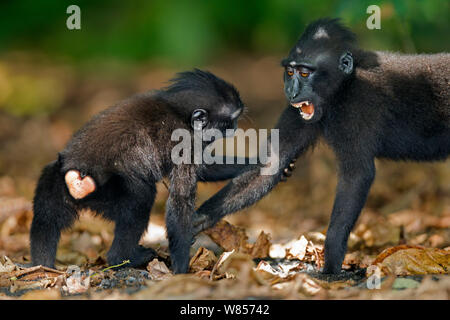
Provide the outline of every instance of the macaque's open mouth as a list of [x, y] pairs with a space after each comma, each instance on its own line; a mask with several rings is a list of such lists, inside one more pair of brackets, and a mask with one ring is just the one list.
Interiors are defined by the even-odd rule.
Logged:
[[300, 101], [302, 102], [295, 103], [291, 103], [291, 104], [294, 108], [298, 108], [301, 116], [302, 116], [302, 118], [306, 120], [310, 120], [314, 115], [314, 106], [311, 102], [307, 101]]

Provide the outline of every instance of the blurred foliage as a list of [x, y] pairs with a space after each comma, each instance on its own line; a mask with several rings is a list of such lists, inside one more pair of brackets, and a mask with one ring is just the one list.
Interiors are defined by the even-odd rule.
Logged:
[[49, 113], [60, 107], [65, 95], [65, 90], [67, 82], [61, 82], [63, 76], [60, 71], [46, 72], [39, 70], [41, 72], [34, 72], [28, 68], [26, 72], [17, 72], [17, 70], [11, 70], [8, 65], [0, 63], [0, 109], [4, 109], [9, 113], [16, 116], [23, 116], [44, 113]]
[[[165, 1], [161, 0], [143, 1], [130, 1], [108, 0], [88, 1], [21, 0], [17, 1], [2, 1], [0, 8], [0, 52], [16, 49], [37, 50], [47, 54], [67, 56], [77, 61], [95, 57], [138, 61], [158, 57], [173, 65], [187, 65], [204, 62], [230, 50], [248, 51], [263, 54], [269, 52], [285, 52], [297, 38], [307, 23], [319, 17], [341, 17], [360, 37], [362, 44], [369, 48], [396, 50], [412, 52], [432, 52], [448, 50], [449, 12], [450, 2], [446, 0], [411, 1], [393, 0], [378, 1], [372, 0], [309, 0], [299, 1], [277, 0], [242, 1], [238, 0], [218, 1]], [[66, 7], [71, 4], [78, 4], [81, 9], [82, 30], [70, 31], [66, 28]], [[380, 5], [382, 14], [382, 29], [373, 31], [366, 29], [366, 8], [372, 4]]]
[[[302, 32], [306, 24], [319, 17], [340, 17], [358, 36], [363, 47], [369, 49], [409, 52], [430, 52], [449, 51], [449, 16], [450, 2], [446, 0], [412, 1], [390, 0], [379, 1], [369, 0], [306, 0], [302, 1], [274, 0], [244, 1], [235, 0], [221, 1], [183, 1], [141, 0], [123, 1], [115, 0], [79, 1], [57, 0], [24, 0], [14, 1], [3, 0], [0, 5], [0, 109], [16, 116], [31, 116], [43, 114], [51, 114], [65, 103], [73, 81], [79, 73], [93, 78], [97, 74], [112, 73], [117, 79], [131, 77], [130, 69], [142, 68], [150, 63], [155, 66], [175, 70], [213, 64], [220, 65], [235, 54], [257, 59], [267, 56], [283, 57]], [[366, 10], [372, 3], [380, 6], [382, 15], [381, 30], [369, 30], [366, 26], [367, 15]], [[81, 9], [81, 30], [69, 30], [66, 26], [66, 20], [71, 15], [65, 12], [70, 4], [77, 4]]]

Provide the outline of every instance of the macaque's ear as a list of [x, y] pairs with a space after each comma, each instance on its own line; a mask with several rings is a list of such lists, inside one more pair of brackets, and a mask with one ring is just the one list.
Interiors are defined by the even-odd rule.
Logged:
[[339, 69], [346, 74], [351, 74], [353, 71], [353, 57], [351, 53], [351, 52], [346, 51], [340, 58], [339, 63]]
[[208, 113], [206, 110], [202, 109], [197, 109], [192, 112], [191, 119], [191, 125], [194, 130], [202, 130], [208, 123]]

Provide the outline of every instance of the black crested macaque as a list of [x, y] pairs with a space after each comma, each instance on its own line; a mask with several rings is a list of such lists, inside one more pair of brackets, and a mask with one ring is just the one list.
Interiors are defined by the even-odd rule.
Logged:
[[[180, 73], [165, 90], [136, 95], [103, 111], [83, 126], [72, 138], [56, 160], [44, 168], [36, 189], [34, 200], [34, 215], [30, 232], [32, 264], [53, 267], [61, 230], [68, 228], [73, 224], [80, 209], [88, 208], [108, 219], [115, 221], [115, 236], [107, 257], [108, 264], [115, 265], [130, 259], [128, 266], [142, 266], [156, 256], [154, 250], [137, 245], [148, 224], [149, 216], [156, 194], [156, 183], [165, 177], [170, 178], [169, 195], [166, 207], [166, 225], [173, 269], [175, 273], [188, 272], [189, 250], [193, 237], [191, 219], [195, 209], [197, 181], [218, 181], [232, 178], [253, 166], [233, 164], [174, 164], [171, 157], [172, 148], [180, 141], [172, 141], [171, 136], [175, 129], [185, 129], [192, 133], [209, 129], [218, 129], [225, 135], [227, 129], [236, 129], [238, 119], [244, 107], [237, 90], [230, 84], [210, 73], [197, 70]], [[202, 142], [202, 149], [210, 142]]]
[[[322, 273], [335, 274], [340, 272], [347, 246], [348, 237], [364, 205], [375, 174], [374, 158], [384, 158], [398, 160], [426, 161], [445, 160], [450, 153], [450, 53], [430, 54], [402, 54], [364, 51], [357, 46], [354, 34], [340, 24], [337, 19], [322, 19], [310, 24], [282, 64], [285, 69], [284, 76], [285, 92], [289, 105], [282, 114], [276, 126], [279, 130], [279, 153], [280, 171], [272, 176], [262, 176], [256, 168], [234, 179], [199, 208], [194, 217], [194, 228], [196, 233], [212, 226], [224, 216], [253, 204], [269, 192], [279, 181], [292, 160], [300, 156], [321, 137], [334, 150], [338, 163], [338, 182], [335, 200], [325, 242], [325, 264]], [[305, 200], [299, 196], [299, 201]]]

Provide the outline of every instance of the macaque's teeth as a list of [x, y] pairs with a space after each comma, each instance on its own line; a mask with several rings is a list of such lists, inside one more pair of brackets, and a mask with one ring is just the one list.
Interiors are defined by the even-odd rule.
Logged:
[[[293, 107], [298, 109], [301, 116], [304, 120], [309, 120], [313, 118], [314, 114], [314, 107], [310, 101], [302, 101], [300, 102], [291, 104]], [[303, 112], [303, 108], [313, 109], [312, 110], [312, 113], [307, 113]], [[311, 107], [312, 105], [312, 108]]]
[[301, 116], [302, 114], [303, 119], [308, 120], [310, 120], [313, 116], [313, 114], [306, 114], [302, 113]]
[[300, 108], [304, 106], [304, 105], [308, 105], [311, 103], [308, 101], [300, 101], [302, 102], [295, 103], [291, 103], [291, 107], [292, 106], [296, 108]]
[[310, 114], [305, 113], [300, 110], [302, 109], [299, 109], [299, 112], [302, 117], [304, 120], [308, 120], [312, 119], [313, 115], [314, 117], [314, 112]]

